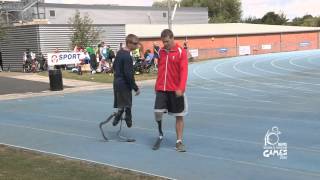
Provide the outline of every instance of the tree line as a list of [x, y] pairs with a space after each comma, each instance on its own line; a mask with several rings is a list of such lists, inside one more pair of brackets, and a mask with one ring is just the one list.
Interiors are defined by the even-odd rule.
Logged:
[[[250, 17], [242, 18], [242, 13], [243, 13], [241, 4], [241, 0], [181, 0], [179, 4], [182, 7], [208, 7], [209, 23], [240, 23], [238, 22], [245, 23], [260, 24], [281, 25], [304, 26], [320, 27], [320, 16], [314, 16], [307, 14], [301, 17], [296, 17], [290, 21], [284, 13], [276, 13], [272, 11], [266, 13], [262, 18]], [[168, 0], [163, 0], [161, 1], [157, 1], [153, 3], [153, 7], [167, 7], [168, 3]], [[173, 7], [175, 3], [179, 3], [175, 0], [170, 0]]]

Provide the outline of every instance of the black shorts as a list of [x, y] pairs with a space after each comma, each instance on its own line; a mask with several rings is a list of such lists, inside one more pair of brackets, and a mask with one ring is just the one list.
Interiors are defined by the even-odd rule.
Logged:
[[165, 91], [157, 91], [156, 93], [156, 97], [154, 109], [155, 112], [162, 112], [166, 113], [167, 111], [170, 115], [177, 116], [185, 116], [187, 113], [187, 103], [185, 95], [178, 97], [176, 96], [175, 92], [171, 91], [163, 92]]
[[128, 90], [122, 90], [120, 91], [114, 91], [114, 108], [131, 108], [132, 106], [132, 92]]

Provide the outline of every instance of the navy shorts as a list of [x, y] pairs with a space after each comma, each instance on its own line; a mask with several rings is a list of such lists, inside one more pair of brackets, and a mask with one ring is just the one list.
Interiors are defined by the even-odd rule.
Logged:
[[154, 107], [154, 111], [157, 112], [161, 112], [166, 113], [167, 111], [170, 115], [177, 116], [185, 116], [187, 113], [187, 103], [186, 96], [184, 95], [180, 97], [177, 97], [174, 91], [157, 91], [156, 94], [156, 98]]
[[128, 90], [123, 90], [121, 91], [114, 91], [114, 108], [131, 108], [132, 106], [132, 92]]

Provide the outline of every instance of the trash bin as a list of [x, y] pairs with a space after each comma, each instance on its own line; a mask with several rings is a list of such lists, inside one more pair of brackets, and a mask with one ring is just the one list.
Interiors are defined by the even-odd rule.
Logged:
[[52, 70], [49, 70], [49, 74], [50, 88], [51, 91], [58, 91], [63, 90], [63, 86], [62, 73], [60, 69], [56, 69]]

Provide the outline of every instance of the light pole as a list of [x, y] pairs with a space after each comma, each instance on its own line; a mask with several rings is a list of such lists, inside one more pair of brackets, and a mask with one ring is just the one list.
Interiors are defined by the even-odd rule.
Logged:
[[168, 9], [168, 27], [171, 31], [172, 30], [172, 26], [171, 13], [171, 0], [169, 0], [167, 1]]
[[173, 13], [171, 13], [171, 0], [167, 0], [168, 10], [168, 26], [171, 31], [172, 29], [172, 23], [174, 19], [175, 15], [178, 5], [179, 5], [180, 8], [180, 2], [179, 0], [174, 2], [176, 3], [174, 7]]

